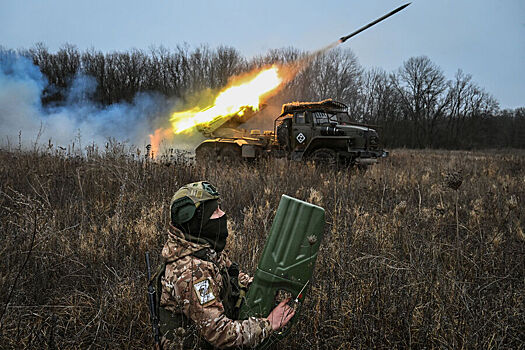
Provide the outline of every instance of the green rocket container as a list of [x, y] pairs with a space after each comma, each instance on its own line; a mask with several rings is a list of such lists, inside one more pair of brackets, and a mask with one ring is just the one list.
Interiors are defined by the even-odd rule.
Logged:
[[325, 212], [323, 208], [288, 196], [282, 195], [275, 217], [253, 280], [240, 311], [240, 319], [245, 319], [251, 316], [258, 317], [266, 317], [277, 304], [275, 298], [277, 293], [281, 290], [289, 293], [301, 303], [304, 299], [308, 284], [311, 279], [323, 233], [325, 218]]

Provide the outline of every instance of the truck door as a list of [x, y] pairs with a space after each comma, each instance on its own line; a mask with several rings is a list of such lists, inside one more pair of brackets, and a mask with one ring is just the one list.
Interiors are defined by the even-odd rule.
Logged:
[[295, 151], [304, 151], [304, 150], [310, 141], [312, 137], [311, 117], [309, 113], [304, 111], [300, 112], [297, 112], [294, 114], [291, 139], [292, 150]]

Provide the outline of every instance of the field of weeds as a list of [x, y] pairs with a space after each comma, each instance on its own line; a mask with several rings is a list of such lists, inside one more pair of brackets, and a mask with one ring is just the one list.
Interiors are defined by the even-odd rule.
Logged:
[[229, 217], [230, 230], [229, 245], [230, 256], [253, 273], [282, 193], [323, 206], [326, 210], [325, 235], [311, 289], [298, 322], [287, 339], [278, 345], [283, 349], [414, 348], [520, 349], [525, 344], [525, 211], [525, 151], [466, 152], [394, 150], [389, 157], [367, 171], [320, 169], [310, 165], [269, 162], [223, 168], [203, 168], [182, 162], [158, 163], [112, 151], [101, 154], [92, 152], [86, 158], [31, 152], [0, 152], [0, 227], [2, 242], [0, 249], [0, 349], [39, 348], [106, 348], [145, 349], [153, 345], [146, 301], [144, 251], [151, 251], [156, 265], [165, 238], [170, 198], [180, 185], [204, 179], [216, 184], [223, 197], [223, 206]]

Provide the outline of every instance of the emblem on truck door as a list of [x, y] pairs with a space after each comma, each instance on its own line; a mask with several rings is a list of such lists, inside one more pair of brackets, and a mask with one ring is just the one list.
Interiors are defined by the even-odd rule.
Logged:
[[306, 138], [303, 133], [299, 133], [296, 137], [296, 138], [299, 143], [303, 143], [306, 139]]

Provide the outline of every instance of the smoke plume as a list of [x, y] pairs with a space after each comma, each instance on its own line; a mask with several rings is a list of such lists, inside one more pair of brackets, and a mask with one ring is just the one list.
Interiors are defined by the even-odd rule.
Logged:
[[77, 75], [70, 84], [66, 92], [65, 102], [56, 105], [44, 106], [41, 101], [46, 89], [50, 87], [45, 77], [29, 58], [7, 51], [0, 51], [0, 148], [12, 148], [20, 146], [24, 148], [39, 146], [44, 144], [65, 147], [75, 142], [80, 147], [93, 144], [103, 146], [111, 139], [141, 147], [149, 142], [148, 134], [168, 118], [170, 104], [164, 97], [153, 94], [138, 94], [131, 103], [119, 103], [104, 107], [93, 103], [91, 97], [97, 88], [95, 78], [83, 75]]

